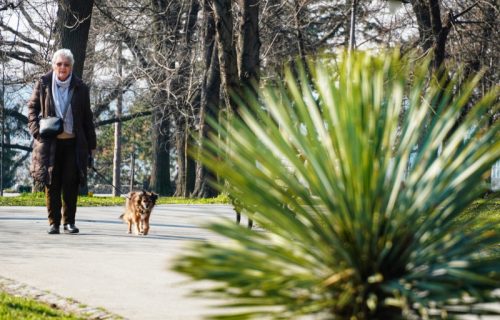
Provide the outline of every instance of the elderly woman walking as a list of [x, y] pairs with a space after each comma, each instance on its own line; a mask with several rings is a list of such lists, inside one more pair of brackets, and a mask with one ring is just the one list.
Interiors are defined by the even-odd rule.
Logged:
[[[60, 49], [54, 53], [52, 60], [52, 70], [40, 78], [35, 85], [32, 95], [28, 104], [28, 123], [29, 129], [34, 139], [34, 144], [30, 172], [34, 180], [45, 187], [46, 205], [48, 213], [49, 234], [59, 234], [61, 221], [64, 225], [64, 233], [78, 233], [79, 229], [75, 226], [75, 218], [79, 185], [86, 185], [87, 168], [90, 164], [95, 153], [96, 145], [96, 136], [90, 104], [89, 91], [87, 85], [72, 72], [74, 61], [71, 51], [67, 49]], [[49, 117], [55, 117], [60, 118], [48, 126], [52, 131], [45, 130], [45, 125], [40, 125]]]

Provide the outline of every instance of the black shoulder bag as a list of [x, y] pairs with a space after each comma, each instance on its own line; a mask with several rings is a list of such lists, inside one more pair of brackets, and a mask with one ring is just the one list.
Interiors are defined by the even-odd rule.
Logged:
[[60, 118], [56, 116], [48, 116], [46, 117], [41, 117], [39, 123], [39, 133], [42, 138], [50, 138], [54, 137], [63, 132], [63, 120]]
[[[56, 116], [47, 116], [45, 117], [41, 116], [39, 120], [39, 131], [40, 137], [45, 138], [50, 138], [54, 137], [63, 132], [64, 128], [64, 124], [62, 119]], [[44, 89], [42, 83], [40, 93], [41, 105], [43, 102], [43, 93]], [[71, 101], [72, 93], [72, 89], [70, 92], [69, 101]], [[65, 117], [69, 109], [69, 105], [66, 110]]]

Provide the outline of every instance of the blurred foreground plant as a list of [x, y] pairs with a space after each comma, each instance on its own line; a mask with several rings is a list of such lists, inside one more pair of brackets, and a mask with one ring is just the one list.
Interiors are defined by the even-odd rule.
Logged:
[[225, 237], [226, 241], [194, 243], [188, 252], [177, 258], [175, 269], [195, 279], [216, 280], [216, 285], [196, 293], [223, 299], [228, 310], [221, 310], [221, 318], [265, 318], [288, 319], [308, 314], [331, 319], [365, 319], [440, 318], [457, 314], [479, 314], [496, 313], [479, 304], [499, 300], [491, 292], [500, 286], [499, 225], [478, 225], [474, 217], [455, 219], [485, 188], [483, 176], [500, 157], [499, 124], [488, 125], [488, 110], [498, 111], [498, 92], [491, 92], [474, 106], [458, 128], [453, 128], [460, 111], [468, 102], [478, 80], [474, 79], [459, 88], [457, 79], [453, 79], [443, 88], [437, 81], [429, 80], [428, 61], [417, 61], [394, 52], [379, 56], [358, 52], [335, 60], [321, 59], [310, 65], [311, 81], [300, 69], [296, 77], [288, 70], [284, 86], [277, 84], [263, 92], [259, 100], [249, 95], [240, 102], [240, 115], [219, 129], [222, 134], [212, 139], [202, 157], [204, 162], [228, 183], [224, 188], [242, 210], [267, 231], [251, 231], [228, 221], [209, 225], [209, 229]]

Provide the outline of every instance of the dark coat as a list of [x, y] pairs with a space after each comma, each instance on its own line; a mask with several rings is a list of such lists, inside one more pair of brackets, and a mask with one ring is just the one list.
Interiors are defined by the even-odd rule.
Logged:
[[[36, 84], [31, 97], [28, 103], [28, 126], [31, 133], [34, 138], [34, 143], [32, 155], [32, 162], [30, 168], [31, 175], [35, 181], [43, 185], [47, 185], [51, 184], [52, 172], [54, 166], [55, 154], [56, 138], [45, 139], [40, 137], [39, 132], [39, 118], [41, 115], [46, 116], [56, 116], [55, 107], [52, 96], [52, 71], [42, 76]], [[73, 89], [73, 95], [71, 100], [71, 104], [73, 119], [73, 131], [76, 137], [76, 146], [75, 150], [79, 175], [79, 182], [82, 186], [86, 185], [87, 170], [87, 166], [91, 150], [96, 148], [96, 136], [90, 104], [89, 90], [82, 80], [77, 77], [73, 74], [69, 89]], [[41, 103], [41, 92], [43, 99], [43, 103]]]

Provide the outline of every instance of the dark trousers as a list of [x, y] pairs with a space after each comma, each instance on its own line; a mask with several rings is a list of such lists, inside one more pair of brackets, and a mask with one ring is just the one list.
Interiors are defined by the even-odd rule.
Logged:
[[56, 145], [55, 161], [52, 176], [51, 184], [45, 187], [46, 204], [48, 212], [48, 218], [49, 224], [61, 225], [61, 216], [63, 224], [74, 224], [76, 211], [79, 186], [78, 185], [78, 176], [76, 158], [76, 139], [58, 139]]

